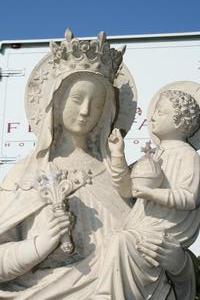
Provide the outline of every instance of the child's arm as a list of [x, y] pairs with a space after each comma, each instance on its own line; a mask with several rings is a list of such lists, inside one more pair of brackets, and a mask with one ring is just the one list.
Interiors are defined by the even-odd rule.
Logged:
[[111, 172], [113, 184], [116, 189], [122, 197], [127, 198], [131, 197], [131, 184], [130, 171], [128, 167], [125, 159], [124, 150], [124, 142], [120, 132], [119, 129], [114, 129], [111, 134], [108, 140], [108, 143], [111, 154]]
[[143, 186], [137, 187], [137, 191], [134, 192], [134, 196], [138, 198], [144, 198], [142, 199], [153, 201], [161, 205], [182, 210], [190, 210], [195, 209], [198, 204], [199, 206], [198, 200], [199, 195], [200, 175], [200, 160], [198, 154], [194, 153], [192, 156], [190, 152], [190, 155], [186, 155], [184, 160], [182, 160], [179, 172], [179, 183], [174, 188], [170, 189], [165, 189], [159, 188], [153, 189]]

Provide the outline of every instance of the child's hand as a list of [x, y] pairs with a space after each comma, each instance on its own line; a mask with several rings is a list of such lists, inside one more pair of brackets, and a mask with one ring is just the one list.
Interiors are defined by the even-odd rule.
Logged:
[[115, 128], [110, 135], [108, 139], [108, 144], [111, 154], [111, 155], [116, 156], [123, 156], [124, 154], [124, 147], [125, 147], [123, 138], [122, 137], [119, 129]]
[[145, 186], [136, 186], [138, 187], [133, 187], [132, 192], [132, 196], [135, 198], [141, 198], [147, 200], [153, 200], [153, 189]]

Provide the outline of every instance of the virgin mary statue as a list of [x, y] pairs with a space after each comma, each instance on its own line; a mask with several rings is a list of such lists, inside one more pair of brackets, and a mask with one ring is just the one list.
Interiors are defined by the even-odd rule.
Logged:
[[[97, 40], [87, 41], [80, 41], [74, 38], [70, 30], [67, 30], [64, 41], [59, 45], [51, 42], [51, 51], [34, 69], [27, 84], [26, 97], [26, 110], [29, 121], [38, 139], [36, 148], [30, 156], [18, 162], [5, 179], [1, 186], [0, 257], [0, 299], [56, 299], [89, 299], [89, 295], [93, 293], [95, 287], [104, 247], [112, 233], [121, 227], [121, 222], [129, 212], [130, 208], [113, 189], [109, 173], [109, 158], [107, 152], [107, 141], [113, 122], [120, 122], [120, 118], [124, 120], [127, 113], [124, 130], [128, 130], [134, 118], [134, 112], [130, 117], [128, 111], [135, 108], [134, 104], [136, 93], [134, 83], [127, 69], [121, 66], [124, 49], [119, 51], [112, 49], [105, 39], [105, 33], [100, 33]], [[63, 213], [57, 214], [53, 211], [53, 205], [43, 199], [38, 188], [38, 178], [43, 174], [48, 174], [50, 163], [54, 169], [67, 171], [70, 178], [90, 174], [90, 183], [79, 187], [69, 198], [70, 210], [75, 217], [72, 235], [74, 246], [74, 252], [70, 254], [62, 251], [59, 245], [60, 239], [60, 233], [68, 224]], [[58, 233], [52, 232], [51, 229], [56, 226], [61, 229]], [[122, 102], [126, 95], [126, 106]]]
[[[121, 128], [127, 133], [134, 119], [136, 92], [134, 82], [126, 67], [122, 64], [123, 50], [116, 50], [110, 47], [104, 33], [100, 33], [97, 40], [85, 41], [80, 41], [74, 38], [71, 30], [66, 30], [65, 39], [61, 44], [51, 43], [51, 53], [43, 58], [32, 72], [26, 88], [26, 110], [28, 119], [37, 138], [37, 143], [33, 153], [23, 160], [18, 162], [1, 184], [0, 205], [0, 299], [69, 299], [78, 299], [85, 300], [92, 299], [95, 294], [102, 268], [106, 263], [106, 250], [112, 242], [112, 236], [118, 232], [123, 236], [122, 226], [131, 209], [128, 202], [121, 198], [112, 186], [110, 171], [110, 162], [107, 141], [109, 135], [113, 127]], [[113, 270], [113, 276], [120, 276], [121, 285], [116, 287], [120, 294], [113, 293], [115, 286], [109, 286], [110, 294], [101, 294], [98, 299], [133, 300], [145, 299], [144, 294], [148, 295], [149, 290], [157, 288], [158, 282], [153, 282], [142, 293], [138, 293], [138, 288], [133, 276], [132, 292], [126, 293], [126, 279], [127, 273], [122, 270], [130, 268], [123, 265], [120, 275], [117, 270]], [[59, 197], [59, 183], [66, 182], [66, 178], [72, 187], [62, 201], [57, 206], [53, 200]], [[72, 246], [68, 252], [62, 246], [67, 236]], [[41, 183], [45, 189], [42, 194]], [[116, 251], [116, 259], [120, 259]], [[170, 284], [166, 283], [168, 288]]]

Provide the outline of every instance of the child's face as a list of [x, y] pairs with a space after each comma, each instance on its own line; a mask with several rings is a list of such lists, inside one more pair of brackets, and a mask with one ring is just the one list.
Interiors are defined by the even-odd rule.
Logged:
[[151, 119], [151, 123], [152, 133], [156, 135], [160, 140], [167, 139], [175, 139], [179, 137], [180, 137], [180, 131], [176, 126], [173, 119], [174, 115], [174, 109], [172, 104], [170, 100], [164, 95], [162, 95], [159, 100], [156, 107], [153, 115]]

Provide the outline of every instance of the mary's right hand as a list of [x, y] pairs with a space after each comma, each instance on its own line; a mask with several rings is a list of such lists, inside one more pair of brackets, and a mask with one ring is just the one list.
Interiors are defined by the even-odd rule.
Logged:
[[66, 215], [64, 211], [59, 211], [55, 212], [51, 211], [51, 215], [47, 220], [47, 226], [45, 230], [41, 234], [36, 237], [35, 243], [38, 254], [41, 259], [45, 259], [59, 244], [62, 237], [68, 232], [70, 224], [69, 218]]

